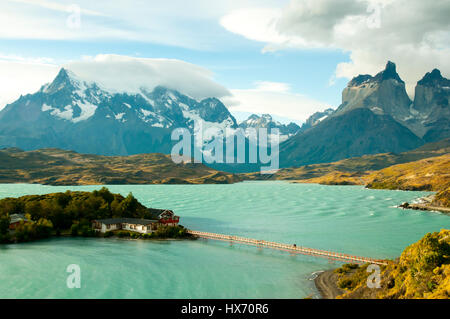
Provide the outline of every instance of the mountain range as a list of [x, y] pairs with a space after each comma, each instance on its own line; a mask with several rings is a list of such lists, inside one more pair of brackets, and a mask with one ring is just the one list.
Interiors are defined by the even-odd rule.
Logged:
[[180, 127], [193, 129], [195, 120], [200, 120], [204, 126], [238, 127], [236, 121], [225, 106], [217, 98], [209, 98], [199, 101], [175, 91], [160, 86], [156, 87], [150, 92], [144, 88], [138, 93], [111, 92], [101, 88], [96, 84], [79, 78], [71, 72], [63, 68], [52, 83], [43, 86], [38, 92], [21, 97], [13, 103], [6, 106], [0, 113], [0, 143], [3, 147], [12, 146], [27, 150], [52, 147], [73, 150], [79, 152], [106, 155], [126, 155], [144, 153], [170, 153], [172, 145], [171, 133], [174, 128]]
[[449, 80], [442, 77], [440, 71], [436, 69], [424, 76], [416, 85], [414, 101], [410, 101], [405, 88], [405, 84], [396, 71], [395, 63], [388, 62], [385, 69], [375, 76], [367, 75], [360, 75], [352, 79], [344, 90], [342, 96], [342, 104], [334, 111], [328, 114], [322, 121], [299, 133], [280, 145], [280, 162], [282, 167], [287, 167], [330, 162], [363, 155], [390, 152], [402, 152], [416, 148], [428, 142], [434, 142], [450, 137], [450, 89]]
[[[342, 103], [336, 110], [330, 109], [313, 114], [301, 127], [294, 123], [285, 125], [273, 120], [269, 114], [253, 115], [239, 124], [219, 98], [211, 97], [198, 100], [176, 90], [160, 86], [149, 89], [143, 87], [137, 92], [121, 92], [107, 89], [89, 79], [81, 78], [70, 70], [62, 68], [52, 83], [43, 85], [38, 92], [23, 96], [0, 111], [0, 148], [17, 147], [24, 150], [31, 150], [43, 148], [57, 148], [98, 155], [128, 155], [146, 153], [170, 153], [174, 143], [170, 137], [174, 128], [186, 128], [194, 133], [195, 124], [201, 124], [203, 128], [216, 128], [219, 136], [224, 129], [231, 130], [257, 128], [278, 128], [280, 132], [280, 163], [282, 167], [287, 167], [336, 161], [341, 159], [376, 153], [408, 151], [424, 144], [450, 137], [450, 82], [436, 69], [426, 74], [417, 84], [413, 101], [407, 96], [405, 84], [398, 74], [394, 63], [388, 62], [385, 69], [376, 75], [359, 75], [349, 82], [342, 95]], [[201, 146], [211, 140], [212, 136], [206, 136], [201, 140], [195, 140], [196, 146]], [[221, 165], [220, 169], [234, 171], [236, 166]]]

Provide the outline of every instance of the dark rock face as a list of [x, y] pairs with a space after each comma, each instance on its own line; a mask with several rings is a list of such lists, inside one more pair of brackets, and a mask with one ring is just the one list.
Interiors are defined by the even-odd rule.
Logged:
[[367, 108], [377, 114], [386, 114], [391, 116], [396, 120], [405, 125], [410, 116], [410, 111], [411, 101], [406, 93], [405, 84], [401, 79], [397, 73], [395, 64], [389, 61], [386, 66], [385, 70], [379, 73], [374, 77], [367, 75], [360, 75], [351, 80], [348, 85], [344, 90], [342, 96], [342, 103], [333, 115], [341, 115], [349, 111], [359, 108]]
[[280, 145], [280, 158], [281, 166], [284, 167], [331, 162], [346, 158], [361, 156], [367, 154], [372, 154], [390, 152], [401, 152], [416, 148], [422, 145], [423, 141], [408, 129], [396, 121], [389, 115], [379, 115], [366, 108], [359, 108], [337, 116], [332, 116], [321, 122], [314, 127], [293, 137]]
[[446, 138], [450, 136], [450, 81], [442, 76], [440, 71], [435, 69], [431, 72], [426, 74], [417, 84], [415, 91], [414, 108], [417, 118], [424, 127], [424, 133], [423, 137], [426, 142], [434, 142]]

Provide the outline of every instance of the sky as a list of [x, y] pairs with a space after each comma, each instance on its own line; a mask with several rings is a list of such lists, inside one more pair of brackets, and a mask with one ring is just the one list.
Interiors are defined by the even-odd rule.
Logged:
[[300, 124], [314, 112], [339, 106], [343, 89], [351, 78], [359, 74], [375, 74], [383, 69], [388, 60], [395, 62], [409, 94], [413, 96], [416, 82], [434, 68], [439, 68], [446, 77], [450, 77], [450, 0], [425, 1], [421, 0], [173, 0], [160, 1], [130, 0], [89, 1], [83, 0], [2, 0], [0, 4], [0, 109], [23, 94], [36, 92], [43, 84], [52, 81], [61, 67], [66, 67], [88, 78], [97, 78], [101, 74], [106, 84], [116, 87], [123, 81], [123, 87], [142, 81], [153, 84], [157, 81], [200, 98], [210, 96], [219, 97], [239, 121], [251, 114], [269, 113], [282, 122], [294, 121]]

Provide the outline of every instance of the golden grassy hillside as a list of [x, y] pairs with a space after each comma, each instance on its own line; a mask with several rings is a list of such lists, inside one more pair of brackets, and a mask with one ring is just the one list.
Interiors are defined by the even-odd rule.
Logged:
[[403, 164], [395, 165], [370, 174], [367, 178], [369, 181], [366, 187], [378, 189], [393, 189], [410, 190], [433, 191], [438, 191], [446, 189], [450, 184], [450, 154], [440, 156]]
[[450, 208], [450, 187], [447, 188], [441, 191], [436, 194], [432, 203], [433, 206], [438, 206]]
[[302, 182], [319, 183], [334, 185], [342, 184], [343, 185], [359, 185], [367, 183], [365, 176], [370, 172], [379, 170], [394, 165], [412, 162], [427, 158], [435, 157], [450, 154], [450, 139], [446, 139], [439, 142], [431, 143], [425, 145], [415, 150], [404, 152], [399, 154], [389, 153], [378, 154], [346, 159], [331, 163], [315, 164], [281, 169], [276, 173], [272, 175], [262, 175], [258, 173], [252, 173], [244, 174], [244, 179], [255, 180], [297, 180]]
[[380, 288], [370, 288], [366, 285], [369, 274], [367, 271], [368, 264], [358, 267], [353, 267], [346, 265], [336, 270], [338, 274], [338, 286], [346, 290], [346, 293], [338, 297], [344, 299], [450, 299], [450, 230], [442, 230], [441, 232], [431, 233], [427, 234], [419, 241], [406, 248], [403, 252], [398, 260], [391, 262], [386, 266], [381, 266]]
[[81, 154], [71, 151], [56, 149], [44, 149], [33, 151], [24, 151], [14, 148], [0, 150], [0, 183], [34, 183], [54, 185], [85, 185], [108, 184], [203, 184], [232, 183], [242, 181], [238, 175], [218, 171], [201, 164], [188, 163], [184, 164], [174, 164], [169, 155], [159, 154], [143, 154], [128, 156], [103, 156], [88, 154]]
[[369, 174], [368, 172], [347, 172], [333, 171], [322, 176], [303, 180], [299, 181], [301, 183], [309, 183], [327, 185], [365, 185], [367, 181], [367, 178]]

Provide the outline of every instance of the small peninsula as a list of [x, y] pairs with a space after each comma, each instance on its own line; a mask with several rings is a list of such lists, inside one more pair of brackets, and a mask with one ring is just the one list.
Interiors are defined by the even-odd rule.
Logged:
[[141, 204], [131, 193], [125, 197], [119, 194], [112, 193], [104, 187], [99, 190], [95, 190], [91, 192], [71, 191], [41, 195], [28, 195], [17, 198], [5, 198], [0, 200], [0, 243], [11, 243], [24, 242], [57, 236], [109, 237], [113, 236], [148, 239], [183, 238], [191, 237], [183, 226], [179, 225], [179, 217], [169, 210], [148, 208]]

